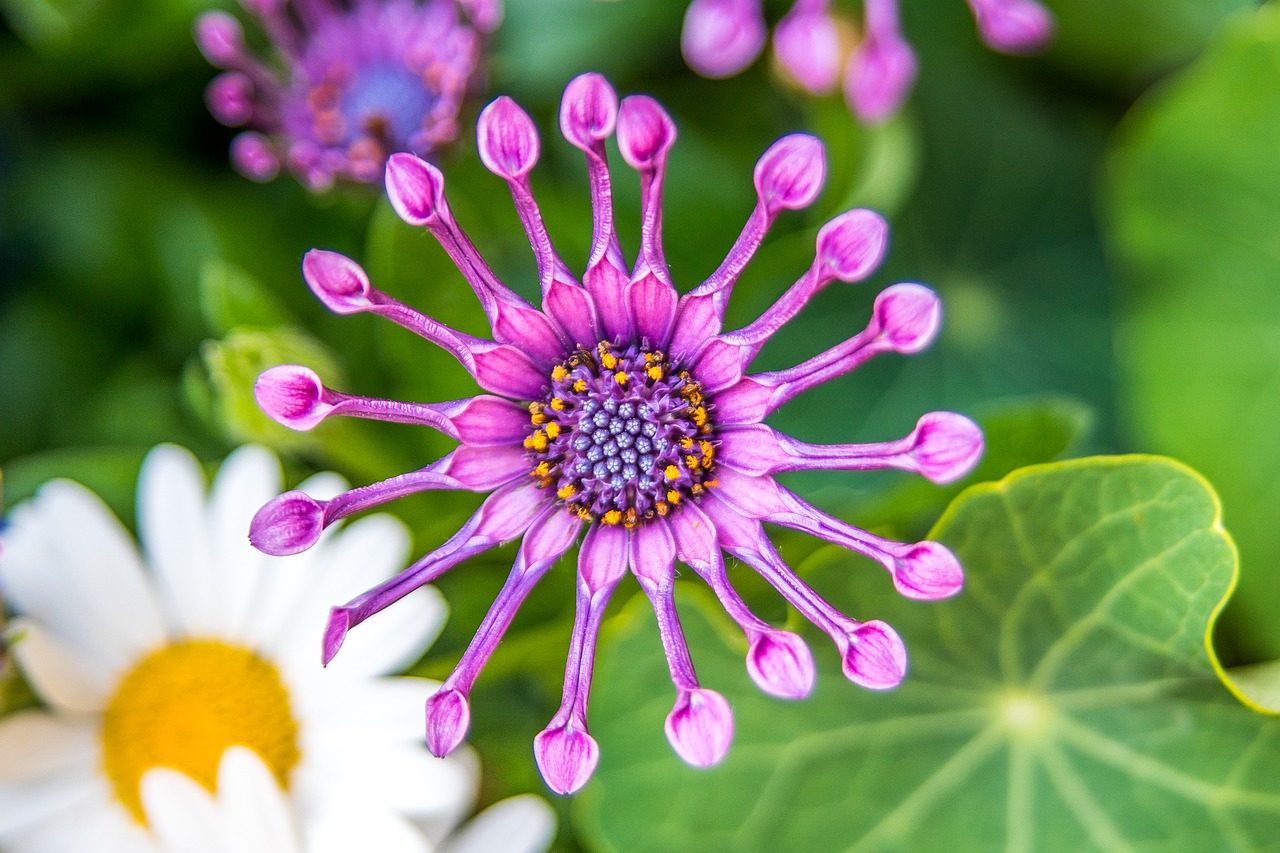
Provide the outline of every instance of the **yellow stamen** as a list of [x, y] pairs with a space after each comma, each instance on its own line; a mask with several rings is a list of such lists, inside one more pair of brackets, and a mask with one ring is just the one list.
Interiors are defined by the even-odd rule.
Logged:
[[[550, 408], [556, 411], [563, 411], [565, 407], [565, 403], [563, 399], [557, 397], [550, 400]], [[577, 384], [575, 383], [575, 389]]]
[[539, 430], [533, 433], [525, 439], [523, 443], [525, 448], [534, 450], [540, 452], [545, 451], [547, 447], [547, 439], [546, 434]]
[[602, 518], [602, 522], [608, 525], [618, 525], [622, 519], [622, 513], [618, 510], [614, 509], [606, 512]]
[[122, 680], [107, 705], [100, 733], [102, 744], [102, 768], [118, 800], [139, 823], [146, 824], [139, 785], [146, 770], [161, 766], [176, 769], [213, 793], [216, 786], [218, 764], [227, 746], [244, 745], [259, 755], [283, 788], [287, 790], [290, 771], [299, 762], [298, 727], [292, 711], [289, 693], [275, 666], [250, 650], [214, 640], [184, 640], [162, 647], [141, 660]]
[[587, 383], [584, 379], [576, 380], [572, 387], [574, 391], [578, 393], [582, 393], [586, 391], [587, 387]]
[[680, 475], [678, 467], [674, 465], [668, 465], [664, 471], [664, 475], [668, 480], [675, 481]]
[[708, 417], [705, 409], [701, 406], [695, 406], [690, 412], [690, 417], [697, 426], [701, 427], [707, 424]]
[[550, 422], [545, 426], [545, 431], [549, 439], [555, 439], [560, 434], [561, 428], [559, 424], [555, 422]]
[[649, 378], [656, 381], [661, 379], [663, 375], [662, 367], [654, 365], [656, 366], [650, 366], [646, 371]]
[[619, 385], [626, 385], [628, 381], [628, 375], [624, 372], [619, 372], [615, 374], [615, 379]]
[[577, 491], [576, 487], [572, 484], [566, 484], [557, 491], [557, 497], [563, 500], [566, 500], [572, 497]]
[[551, 376], [554, 381], [563, 381], [568, 375], [567, 369], [561, 365], [557, 365], [552, 369]]
[[536, 426], [543, 424], [547, 421], [547, 416], [541, 413], [536, 413], [531, 416], [531, 423]]
[[658, 515], [664, 517], [670, 512], [670, 507], [668, 503], [661, 501], [657, 501], [655, 505]]
[[686, 436], [681, 438], [679, 443], [681, 448], [687, 450], [692, 448], [694, 444], [694, 440], [690, 437]]
[[675, 505], [680, 503], [682, 496], [679, 491], [673, 489], [668, 491], [666, 496], [669, 503]]
[[531, 476], [538, 477], [544, 477], [549, 475], [551, 467], [549, 462], [544, 461], [539, 463], [531, 473]]
[[700, 466], [700, 461], [698, 457], [693, 455], [685, 456], [685, 463], [691, 472], [696, 472]]

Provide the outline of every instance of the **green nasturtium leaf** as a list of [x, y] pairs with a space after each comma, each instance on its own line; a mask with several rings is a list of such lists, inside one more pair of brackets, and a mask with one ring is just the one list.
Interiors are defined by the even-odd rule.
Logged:
[[1241, 587], [1223, 618], [1224, 639], [1243, 662], [1280, 659], [1280, 545], [1274, 520], [1280, 515], [1280, 443], [1276, 439], [1280, 410], [1280, 247], [1280, 85], [1280, 7], [1273, 4], [1255, 13], [1233, 19], [1194, 67], [1135, 106], [1116, 136], [1106, 174], [1104, 201], [1112, 246], [1128, 277], [1117, 347], [1130, 403], [1129, 420], [1145, 447], [1183, 459], [1205, 474], [1221, 493], [1227, 521], [1241, 549]]
[[736, 851], [993, 850], [1256, 850], [1274, 847], [1280, 816], [1280, 721], [1249, 712], [1222, 689], [1206, 649], [1206, 633], [1236, 577], [1234, 550], [1220, 523], [1218, 501], [1203, 479], [1175, 461], [1153, 457], [1099, 457], [1024, 468], [999, 482], [972, 487], [955, 501], [932, 534], [955, 550], [968, 572], [965, 590], [952, 600], [930, 603], [899, 599], [882, 572], [848, 566], [824, 548], [798, 569], [830, 599], [861, 618], [884, 618], [903, 635], [911, 669], [898, 689], [880, 694], [844, 682], [829, 643], [814, 643], [820, 674], [814, 695], [802, 703], [782, 704], [751, 689], [739, 654], [716, 641], [716, 625], [695, 608], [683, 615], [701, 680], [731, 698], [737, 722], [735, 743], [723, 765], [705, 772], [684, 767], [662, 739], [662, 722], [673, 698], [652, 620], [639, 609], [626, 613], [604, 644], [592, 713], [602, 752], [597, 776], [576, 804], [579, 829], [596, 850]]

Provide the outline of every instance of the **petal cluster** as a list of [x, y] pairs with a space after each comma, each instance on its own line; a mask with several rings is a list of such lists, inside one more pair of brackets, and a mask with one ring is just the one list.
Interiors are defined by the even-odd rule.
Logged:
[[[797, 84], [814, 95], [827, 94], [842, 84], [847, 103], [862, 122], [881, 123], [897, 112], [912, 87], [917, 72], [915, 54], [901, 34], [897, 0], [865, 0], [861, 38], [847, 36], [837, 13], [832, 13], [832, 0], [795, 0], [773, 31], [773, 47], [780, 65]], [[763, 10], [763, 0], [694, 0], [687, 9], [682, 37], [683, 53], [689, 65], [702, 76], [720, 78], [736, 75], [754, 62], [764, 48], [769, 33]], [[1054, 25], [1050, 13], [1035, 0], [966, 0], [975, 18], [981, 38], [991, 48], [1008, 54], [1029, 54], [1041, 50], [1052, 36]]]
[[[314, 293], [334, 311], [378, 313], [453, 354], [487, 394], [445, 403], [415, 403], [359, 397], [329, 389], [306, 367], [281, 366], [263, 373], [255, 389], [263, 410], [285, 425], [307, 430], [333, 413], [429, 426], [459, 441], [459, 447], [427, 467], [321, 501], [290, 491], [264, 505], [251, 523], [250, 541], [270, 554], [304, 551], [337, 519], [412, 492], [449, 488], [490, 494], [454, 536], [397, 576], [331, 611], [322, 654], [328, 664], [355, 626], [472, 556], [510, 540], [521, 539], [511, 573], [454, 671], [427, 705], [427, 744], [439, 756], [461, 744], [470, 720], [469, 693], [527, 594], [579, 539], [574, 620], [560, 708], [533, 746], [548, 786], [560, 793], [574, 792], [588, 780], [600, 755], [586, 718], [599, 627], [612, 593], [629, 572], [652, 603], [676, 694], [665, 732], [677, 754], [695, 767], [722, 760], [732, 740], [733, 718], [727, 700], [699, 683], [673, 600], [677, 560], [705, 580], [747, 637], [747, 671], [763, 691], [782, 698], [804, 698], [814, 685], [814, 662], [804, 640], [753, 615], [728, 580], [725, 552], [755, 569], [795, 608], [832, 638], [848, 679], [871, 689], [892, 688], [905, 675], [906, 655], [898, 635], [884, 622], [852, 620], [796, 576], [763, 532], [764, 522], [796, 528], [869, 557], [885, 568], [896, 587], [909, 598], [936, 599], [957, 593], [963, 576], [955, 557], [941, 544], [890, 542], [818, 510], [781, 485], [774, 474], [804, 469], [902, 469], [945, 483], [969, 472], [982, 452], [982, 434], [969, 419], [948, 412], [926, 414], [907, 437], [878, 444], [808, 445], [764, 425], [767, 415], [798, 394], [846, 373], [878, 353], [916, 353], [932, 340], [940, 323], [939, 299], [920, 283], [898, 283], [880, 293], [866, 328], [793, 368], [752, 374], [749, 366], [771, 337], [832, 281], [861, 282], [878, 267], [888, 240], [888, 225], [872, 210], [850, 210], [819, 229], [810, 266], [763, 315], [740, 329], [724, 330], [725, 309], [735, 283], [781, 211], [806, 207], [818, 196], [825, 176], [824, 147], [811, 135], [787, 135], [764, 152], [755, 169], [756, 206], [723, 262], [705, 281], [681, 296], [673, 285], [663, 256], [661, 206], [667, 156], [676, 136], [675, 124], [657, 102], [643, 95], [623, 99], [596, 73], [572, 80], [561, 101], [560, 130], [585, 155], [594, 211], [590, 258], [581, 278], [573, 274], [553, 247], [528, 182], [541, 145], [534, 122], [511, 99], [499, 98], [483, 111], [478, 126], [479, 151], [486, 166], [508, 184], [536, 260], [543, 304], [535, 308], [500, 281], [452, 216], [440, 170], [409, 153], [388, 160], [385, 182], [393, 207], [406, 222], [429, 230], [455, 262], [488, 317], [493, 337], [478, 338], [450, 328], [376, 289], [354, 260], [317, 249], [304, 258], [303, 274]], [[614, 135], [624, 160], [640, 175], [642, 231], [638, 256], [628, 264], [615, 233], [605, 140]]]
[[239, 21], [223, 11], [201, 14], [194, 30], [197, 43], [209, 62], [224, 71], [207, 88], [206, 99], [212, 115], [227, 126], [248, 128], [233, 139], [230, 155], [235, 166], [249, 178], [266, 182], [286, 168], [313, 191], [327, 190], [338, 179], [369, 183], [380, 179], [387, 156], [396, 151], [411, 151], [425, 156], [458, 136], [457, 115], [480, 70], [483, 36], [498, 25], [503, 9], [499, 0], [241, 0], [269, 37], [274, 55], [264, 62], [249, 51]]

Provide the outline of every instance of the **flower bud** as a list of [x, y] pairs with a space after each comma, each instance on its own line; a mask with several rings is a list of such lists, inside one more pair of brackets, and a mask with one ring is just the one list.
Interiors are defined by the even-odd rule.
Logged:
[[798, 12], [798, 5], [778, 23], [774, 33], [774, 49], [781, 66], [804, 88], [814, 95], [822, 95], [831, 91], [837, 84], [844, 59], [842, 54], [838, 29], [831, 17], [824, 12]]
[[575, 792], [585, 784], [593, 773], [598, 761], [599, 751], [596, 741], [585, 731], [571, 723], [546, 729], [535, 737], [534, 744], [535, 757], [542, 775], [548, 784], [556, 793], [567, 794]]
[[759, 197], [771, 214], [786, 209], [795, 210], [805, 208], [815, 200], [825, 180], [825, 153], [823, 145], [817, 138], [804, 134], [791, 134], [778, 140], [762, 156], [755, 167], [754, 182]]
[[815, 680], [815, 668], [810, 650], [801, 637], [793, 633], [781, 631], [771, 631], [762, 633], [752, 640], [746, 660], [748, 671], [754, 682], [765, 692], [775, 697], [787, 699], [802, 699], [810, 694]]
[[700, 75], [712, 78], [723, 78], [735, 75], [751, 64], [763, 49], [767, 34], [767, 27], [760, 8], [760, 0], [694, 0], [687, 9], [682, 32], [681, 45], [686, 62]]
[[948, 412], [935, 412], [926, 414], [919, 419], [914, 434], [917, 443], [910, 453], [917, 463], [919, 473], [936, 483], [943, 484], [955, 481], [969, 473], [977, 463], [983, 451], [983, 435], [981, 429], [972, 421], [964, 416]]
[[530, 116], [508, 96], [502, 96], [488, 105], [480, 114], [477, 126], [477, 138], [480, 157], [486, 168], [495, 174], [508, 180], [524, 177], [538, 161], [540, 153], [540, 142], [537, 130]]
[[350, 314], [368, 310], [372, 305], [369, 295], [371, 286], [366, 273], [355, 261], [339, 253], [320, 249], [311, 249], [303, 258], [303, 275], [308, 285], [319, 300], [337, 314]]
[[618, 113], [618, 101], [616, 93], [604, 77], [597, 73], [591, 72], [580, 75], [569, 82], [563, 94], [560, 113], [561, 132], [570, 143], [583, 150], [590, 150], [597, 143], [607, 138], [614, 132]]
[[327, 417], [334, 407], [323, 401], [324, 388], [318, 376], [308, 368], [296, 365], [282, 365], [268, 369], [260, 375], [254, 385], [254, 394], [260, 408], [275, 421], [294, 430], [303, 431], [310, 430]]
[[825, 224], [819, 232], [817, 239], [817, 256], [821, 267], [827, 270], [836, 278], [845, 282], [855, 282], [864, 279], [878, 267], [886, 250], [888, 238], [888, 225], [879, 214], [867, 209], [854, 209], [841, 214]]
[[734, 726], [732, 712], [728, 703], [720, 694], [704, 687], [680, 691], [675, 706], [666, 721], [665, 730], [669, 741], [676, 752], [686, 763], [698, 767], [712, 766], [723, 759], [731, 744]]
[[315, 544], [324, 528], [324, 505], [300, 491], [290, 491], [277, 496], [260, 508], [251, 521], [248, 540], [258, 550], [273, 556], [286, 556], [302, 552]]
[[388, 158], [385, 174], [385, 184], [388, 196], [393, 208], [403, 221], [411, 225], [426, 226], [434, 221], [437, 211], [443, 205], [444, 177], [435, 166], [410, 153], [398, 152]]
[[898, 634], [888, 625], [878, 620], [861, 624], [847, 635], [848, 645], [843, 654], [842, 667], [845, 674], [850, 680], [866, 688], [880, 690], [894, 688], [904, 678], [907, 662], [905, 648]]
[[874, 307], [874, 322], [879, 325], [881, 332], [897, 352], [908, 354], [919, 352], [933, 341], [941, 322], [941, 303], [935, 293], [923, 285], [911, 283], [901, 283], [888, 287], [877, 296]]
[[426, 742], [429, 750], [434, 756], [442, 758], [458, 747], [465, 737], [469, 728], [470, 716], [469, 704], [466, 696], [456, 689], [441, 689], [426, 702]]
[[926, 541], [911, 545], [902, 546], [902, 551], [894, 554], [893, 582], [898, 591], [906, 597], [921, 600], [935, 600], [949, 597], [959, 592], [963, 584], [963, 571], [958, 561], [949, 549], [936, 542]]
[[663, 162], [676, 137], [676, 129], [674, 123], [662, 107], [652, 98], [645, 96], [629, 96], [621, 102], [617, 123], [618, 142], [624, 161], [637, 170], [650, 169]]

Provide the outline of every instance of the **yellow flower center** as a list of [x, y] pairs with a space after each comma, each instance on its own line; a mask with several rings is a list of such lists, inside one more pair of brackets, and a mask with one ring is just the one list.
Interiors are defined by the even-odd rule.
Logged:
[[118, 799], [141, 824], [146, 823], [140, 792], [140, 779], [149, 768], [164, 766], [180, 771], [213, 793], [216, 789], [217, 769], [225, 748], [242, 744], [259, 755], [283, 787], [287, 787], [289, 771], [299, 762], [298, 725], [292, 714], [289, 694], [275, 666], [249, 650], [213, 640], [186, 640], [166, 646], [144, 658], [121, 681], [106, 710], [102, 727], [103, 767]]

